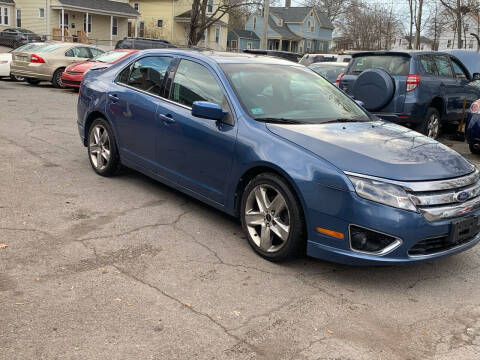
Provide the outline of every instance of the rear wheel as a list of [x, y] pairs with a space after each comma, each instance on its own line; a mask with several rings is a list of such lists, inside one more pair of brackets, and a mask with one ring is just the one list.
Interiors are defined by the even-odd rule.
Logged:
[[440, 113], [436, 108], [430, 107], [427, 112], [426, 116], [423, 122], [417, 126], [416, 126], [415, 130], [431, 138], [437, 139], [440, 133], [441, 123]]
[[284, 179], [277, 175], [270, 173], [263, 173], [252, 179], [246, 187], [242, 197], [241, 212], [242, 227], [252, 248], [261, 256], [271, 261], [281, 261], [296, 255], [305, 246], [304, 235], [304, 221], [300, 203]]
[[10, 77], [13, 81], [18, 81], [20, 82], [25, 80], [25, 78], [24, 77], [18, 76], [11, 74]]
[[27, 82], [32, 85], [37, 85], [41, 82], [40, 81], [39, 79], [31, 78], [27, 78]]
[[469, 146], [470, 150], [472, 154], [480, 155], [480, 143], [470, 143]]
[[55, 88], [63, 88], [65, 87], [62, 82], [61, 77], [62, 73], [64, 72], [65, 68], [61, 68], [56, 70], [52, 78], [52, 82]]

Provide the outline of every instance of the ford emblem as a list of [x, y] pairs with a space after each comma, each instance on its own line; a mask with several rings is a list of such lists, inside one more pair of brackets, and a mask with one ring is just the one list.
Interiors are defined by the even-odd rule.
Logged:
[[463, 191], [456, 194], [456, 200], [460, 202], [463, 202], [469, 199], [470, 198], [470, 194], [467, 192]]

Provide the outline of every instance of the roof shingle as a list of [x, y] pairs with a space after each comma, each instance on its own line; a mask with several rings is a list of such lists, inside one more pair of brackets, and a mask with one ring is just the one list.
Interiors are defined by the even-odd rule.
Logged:
[[[312, 9], [312, 7], [271, 7], [270, 10], [272, 14], [282, 19], [286, 22], [303, 22]], [[317, 10], [317, 14], [320, 20], [321, 26], [328, 29], [333, 29], [333, 24], [325, 13]]]
[[233, 32], [238, 35], [237, 36], [241, 38], [250, 39], [259, 40], [259, 38], [255, 32], [248, 30], [237, 29], [233, 29]]
[[102, 11], [115, 13], [119, 13], [136, 16], [140, 15], [130, 4], [122, 2], [117, 1], [105, 0], [58, 0], [61, 5], [83, 8]]

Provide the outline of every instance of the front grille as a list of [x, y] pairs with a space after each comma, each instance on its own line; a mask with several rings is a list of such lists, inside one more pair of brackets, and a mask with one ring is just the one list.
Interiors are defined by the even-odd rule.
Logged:
[[407, 192], [411, 200], [428, 221], [433, 221], [461, 216], [470, 212], [480, 207], [480, 176], [477, 170], [471, 174], [458, 178], [439, 181], [421, 182], [413, 182], [401, 184]]
[[468, 243], [475, 238], [475, 236], [471, 237], [458, 241], [454, 243], [450, 242], [448, 236], [443, 236], [441, 237], [431, 238], [422, 240], [415, 244], [407, 253], [411, 256], [419, 256], [432, 255], [440, 252], [449, 250], [457, 246]]
[[75, 75], [80, 75], [83, 73], [81, 72], [67, 71], [68, 74]]
[[82, 83], [78, 81], [63, 80], [62, 79], [62, 83], [66, 85], [79, 85]]

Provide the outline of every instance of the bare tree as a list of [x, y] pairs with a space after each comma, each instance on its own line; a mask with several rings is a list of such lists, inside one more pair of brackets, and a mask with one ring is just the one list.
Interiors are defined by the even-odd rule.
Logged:
[[342, 0], [307, 0], [302, 3], [306, 6], [313, 7], [317, 10], [326, 13], [326, 14], [332, 22], [338, 19], [340, 15], [344, 14], [345, 11], [348, 7], [348, 1]]
[[[420, 38], [422, 19], [423, 0], [418, 0], [418, 4], [417, 17], [415, 24], [415, 30], [416, 28], [415, 37], [415, 49], [418, 50], [420, 49]], [[410, 37], [411, 39], [411, 34]]]
[[462, 31], [463, 27], [462, 25], [463, 17], [470, 12], [475, 9], [477, 5], [477, 1], [473, 0], [439, 0], [442, 5], [455, 16], [455, 23], [454, 27], [455, 29], [457, 41], [457, 47], [462, 49], [463, 45], [462, 36]]
[[200, 40], [201, 40], [206, 29], [218, 22], [227, 14], [241, 7], [257, 6], [261, 5], [261, 1], [249, 0], [220, 0], [220, 3], [210, 4], [213, 8], [212, 14], [207, 14], [207, 7], [209, 4], [209, 0], [193, 0], [192, 5], [190, 24], [188, 32], [188, 45], [197, 45]]

